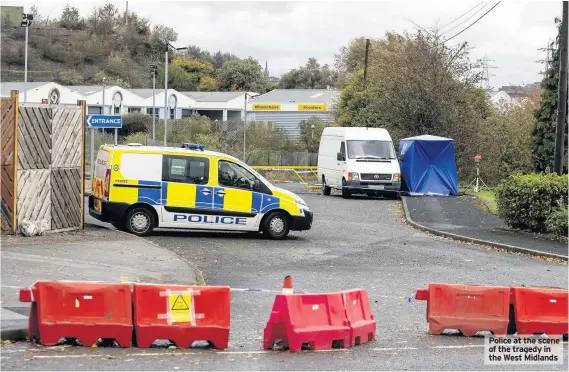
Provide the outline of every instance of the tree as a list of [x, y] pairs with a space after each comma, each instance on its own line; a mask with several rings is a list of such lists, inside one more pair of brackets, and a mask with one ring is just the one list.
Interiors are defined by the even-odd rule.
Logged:
[[239, 59], [238, 57], [230, 53], [222, 53], [221, 51], [217, 51], [212, 57], [212, 66], [213, 66], [215, 70], [217, 70], [221, 69], [221, 68], [225, 62], [227, 62], [231, 60], [235, 60]]
[[219, 87], [221, 90], [232, 91], [248, 91], [259, 92], [263, 91], [266, 83], [263, 73], [263, 70], [259, 62], [251, 57], [241, 60], [235, 58], [224, 63], [218, 74]]
[[328, 65], [320, 66], [320, 65], [315, 58], [310, 58], [305, 66], [289, 71], [282, 76], [278, 86], [283, 89], [326, 89], [324, 88], [335, 86], [337, 78], [337, 73], [331, 70]]
[[33, 18], [33, 23], [36, 24], [43, 24], [44, 22], [43, 18], [39, 12], [39, 11], [36, 5], [33, 5], [30, 7], [29, 14], [32, 14]]
[[80, 16], [78, 8], [66, 4], [61, 15], [59, 23], [60, 27], [73, 30], [79, 30], [85, 28], [85, 22]]
[[[541, 84], [542, 89], [541, 96], [541, 102], [539, 110], [536, 110], [535, 117], [535, 125], [532, 133], [533, 139], [533, 149], [534, 169], [537, 171], [543, 171], [547, 169], [553, 170], [556, 132], [556, 126], [558, 103], [558, 92], [559, 70], [560, 63], [559, 56], [559, 41], [561, 30], [561, 24], [559, 19], [555, 19], [558, 26], [558, 34], [555, 42], [551, 44], [553, 51], [553, 59], [551, 64], [547, 70]], [[567, 158], [567, 136], [565, 136], [565, 158]], [[567, 172], [567, 163], [564, 167], [564, 172]], [[565, 123], [565, 133], [567, 133], [567, 123]]]
[[464, 43], [454, 46], [448, 46], [442, 42], [442, 37], [435, 32], [429, 34], [421, 32], [400, 34], [388, 33], [384, 38], [371, 40], [367, 81], [367, 90], [362, 88], [363, 66], [363, 49], [366, 41], [362, 37], [351, 42], [349, 46], [342, 49], [340, 55], [336, 57], [336, 65], [342, 78], [343, 88], [335, 111], [338, 124], [342, 126], [358, 126], [383, 127], [389, 130], [396, 143], [403, 137], [426, 134], [445, 136], [455, 139], [455, 150], [457, 154], [457, 167], [468, 170], [472, 168], [472, 138], [481, 121], [488, 116], [490, 108], [487, 97], [484, 91], [476, 87], [481, 75], [473, 69], [468, 52], [468, 45]]
[[301, 142], [305, 145], [309, 152], [317, 152], [319, 147], [320, 141], [321, 136], [323, 131], [326, 126], [325, 122], [318, 118], [313, 117], [307, 120], [303, 120], [299, 123], [300, 131]]
[[213, 62], [212, 57], [209, 51], [201, 49], [201, 48], [195, 45], [190, 45], [186, 51], [186, 56], [191, 59], [204, 61], [210, 64]]
[[167, 43], [171, 43], [177, 41], [178, 35], [172, 28], [162, 25], [155, 25], [150, 36], [149, 45], [152, 53], [156, 54], [165, 53]]
[[[189, 58], [185, 56], [176, 56], [169, 65], [168, 76], [168, 84], [170, 88], [182, 91], [215, 90], [216, 82], [212, 76], [213, 72], [212, 66], [206, 62]], [[163, 86], [164, 76], [164, 70], [162, 66], [159, 70], [158, 79], [159, 85]]]

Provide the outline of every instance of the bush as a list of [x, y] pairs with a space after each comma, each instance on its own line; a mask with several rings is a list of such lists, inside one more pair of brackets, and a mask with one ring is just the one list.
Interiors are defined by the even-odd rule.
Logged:
[[527, 229], [536, 232], [543, 232], [547, 231], [546, 221], [551, 214], [558, 208], [567, 206], [568, 196], [568, 182], [569, 180], [567, 175], [559, 176], [553, 173], [542, 173], [540, 174], [516, 174], [507, 178], [496, 189], [496, 193], [499, 216], [504, 219], [509, 226], [516, 228]]
[[58, 78], [59, 76], [59, 83], [63, 84], [64, 85], [74, 85], [78, 84], [81, 78], [81, 75], [74, 70], [66, 70], [60, 72]]
[[568, 236], [568, 208], [558, 208], [551, 213], [548, 217], [546, 221], [547, 231], [554, 235], [561, 236]]
[[118, 134], [122, 136], [128, 136], [135, 133], [142, 132], [150, 133], [151, 135], [152, 118], [151, 116], [136, 112], [124, 115], [123, 116], [123, 127], [118, 130]]

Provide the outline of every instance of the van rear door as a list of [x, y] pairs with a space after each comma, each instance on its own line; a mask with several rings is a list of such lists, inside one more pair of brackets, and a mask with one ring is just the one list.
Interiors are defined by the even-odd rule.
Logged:
[[108, 200], [108, 196], [110, 184], [111, 168], [112, 159], [111, 154], [107, 149], [101, 148], [98, 153], [96, 158], [94, 174], [92, 185], [92, 195], [96, 198], [102, 200]]

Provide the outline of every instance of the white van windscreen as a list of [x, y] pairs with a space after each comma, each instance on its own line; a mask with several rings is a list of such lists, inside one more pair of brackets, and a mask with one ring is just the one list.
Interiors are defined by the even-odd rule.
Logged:
[[95, 164], [95, 171], [94, 173], [96, 178], [100, 179], [104, 179], [106, 175], [106, 170], [108, 169], [109, 165], [108, 165], [110, 153], [106, 150], [102, 149], [98, 152]]
[[352, 159], [395, 159], [395, 154], [392, 142], [388, 141], [366, 140], [348, 140], [347, 143], [348, 157]]

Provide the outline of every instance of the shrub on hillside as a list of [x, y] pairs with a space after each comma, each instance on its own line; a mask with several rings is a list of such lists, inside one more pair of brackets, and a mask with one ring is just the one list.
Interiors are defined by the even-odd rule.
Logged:
[[511, 227], [525, 229], [537, 232], [543, 232], [547, 231], [547, 227], [546, 222], [549, 216], [558, 208], [567, 206], [568, 198], [568, 175], [559, 176], [553, 173], [541, 173], [539, 174], [516, 174], [509, 177], [502, 182], [496, 189], [496, 193], [499, 216]]
[[61, 71], [58, 76], [58, 82], [64, 85], [75, 85], [79, 83], [81, 78], [81, 75], [74, 70], [64, 70], [66, 71]]
[[123, 116], [123, 127], [118, 130], [119, 135], [124, 136], [128, 136], [135, 133], [140, 132], [146, 132], [150, 128], [149, 132], [151, 135], [152, 118], [151, 116], [142, 114], [142, 113], [135, 112]]
[[567, 207], [565, 208], [559, 208], [553, 211], [547, 218], [546, 223], [547, 231], [551, 233], [558, 236], [568, 236], [568, 211]]

